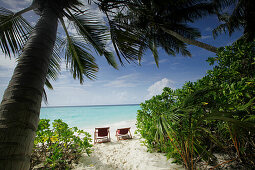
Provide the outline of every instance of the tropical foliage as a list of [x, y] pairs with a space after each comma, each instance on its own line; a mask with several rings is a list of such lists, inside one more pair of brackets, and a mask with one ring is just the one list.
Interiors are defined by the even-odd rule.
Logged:
[[52, 122], [52, 129], [50, 126], [50, 119], [41, 119], [39, 123], [34, 144], [34, 148], [32, 153], [31, 162], [31, 169], [35, 168], [46, 169], [67, 169], [71, 168], [73, 164], [77, 162], [83, 152], [85, 152], [89, 155], [91, 153], [91, 149], [92, 145], [90, 144], [92, 140], [90, 134], [81, 130], [76, 127], [69, 128], [66, 123], [59, 119]]
[[[238, 165], [245, 165], [250, 168], [255, 166], [255, 146], [254, 142], [255, 132], [255, 72], [255, 60], [254, 56], [255, 52], [255, 43], [245, 43], [240, 41], [230, 46], [226, 47], [219, 50], [217, 57], [208, 59], [208, 62], [212, 65], [217, 62], [212, 70], [209, 70], [206, 76], [194, 83], [188, 82], [180, 89], [173, 90], [169, 88], [165, 88], [162, 94], [155, 96], [141, 104], [141, 109], [137, 114], [137, 127], [149, 150], [156, 150], [162, 152], [166, 152], [167, 156], [176, 158], [177, 162], [182, 162], [187, 169], [196, 169], [197, 163], [202, 160], [215, 167], [222, 166], [229, 162], [234, 162]], [[215, 153], [228, 154], [228, 160], [224, 163], [218, 162]]]

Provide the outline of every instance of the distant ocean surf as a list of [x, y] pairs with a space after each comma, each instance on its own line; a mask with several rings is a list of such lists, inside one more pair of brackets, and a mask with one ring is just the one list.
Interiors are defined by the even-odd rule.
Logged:
[[69, 125], [69, 127], [73, 127], [75, 126], [81, 129], [90, 129], [92, 128], [105, 126], [114, 124], [117, 125], [121, 125], [125, 126], [125, 123], [128, 127], [128, 122], [135, 121], [136, 117], [137, 110], [139, 110], [141, 106], [137, 105], [112, 105], [110, 106], [81, 106], [59, 107], [47, 107], [41, 108], [41, 112], [40, 117], [42, 119], [49, 119], [52, 121], [56, 119], [61, 119]]

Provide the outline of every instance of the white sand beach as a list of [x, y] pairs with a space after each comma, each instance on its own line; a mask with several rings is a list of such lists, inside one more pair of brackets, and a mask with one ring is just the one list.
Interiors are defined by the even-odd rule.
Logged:
[[[135, 121], [131, 121], [133, 122], [128, 122], [129, 127], [131, 127], [131, 131], [133, 136], [133, 139], [117, 141], [115, 134], [116, 129], [115, 125], [110, 126], [111, 128], [111, 142], [105, 143], [95, 144], [93, 147], [93, 152], [89, 158], [85, 153], [80, 160], [79, 164], [75, 167], [75, 170], [176, 170], [185, 169], [180, 165], [172, 163], [173, 159], [167, 160], [166, 156], [162, 153], [151, 153], [147, 152], [147, 148], [141, 144], [141, 140], [139, 136], [134, 134], [135, 128]], [[124, 124], [119, 124], [117, 128], [121, 128], [127, 126], [127, 122]]]

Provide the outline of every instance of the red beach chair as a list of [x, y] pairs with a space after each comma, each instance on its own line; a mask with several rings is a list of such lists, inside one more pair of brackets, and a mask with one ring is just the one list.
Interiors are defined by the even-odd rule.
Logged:
[[109, 132], [110, 127], [105, 127], [103, 128], [95, 128], [94, 137], [94, 144], [97, 143], [110, 142], [110, 130]]
[[130, 130], [130, 126], [129, 128], [125, 128], [117, 129], [116, 132], [116, 136], [118, 141], [121, 140], [132, 139], [132, 136]]

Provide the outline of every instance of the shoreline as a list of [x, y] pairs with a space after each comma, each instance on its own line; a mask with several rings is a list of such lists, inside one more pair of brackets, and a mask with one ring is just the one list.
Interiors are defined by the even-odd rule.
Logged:
[[43, 106], [40, 108], [54, 108], [69, 107], [98, 107], [113, 106], [132, 106], [141, 105], [139, 104], [115, 104], [111, 105], [82, 105], [68, 106]]

